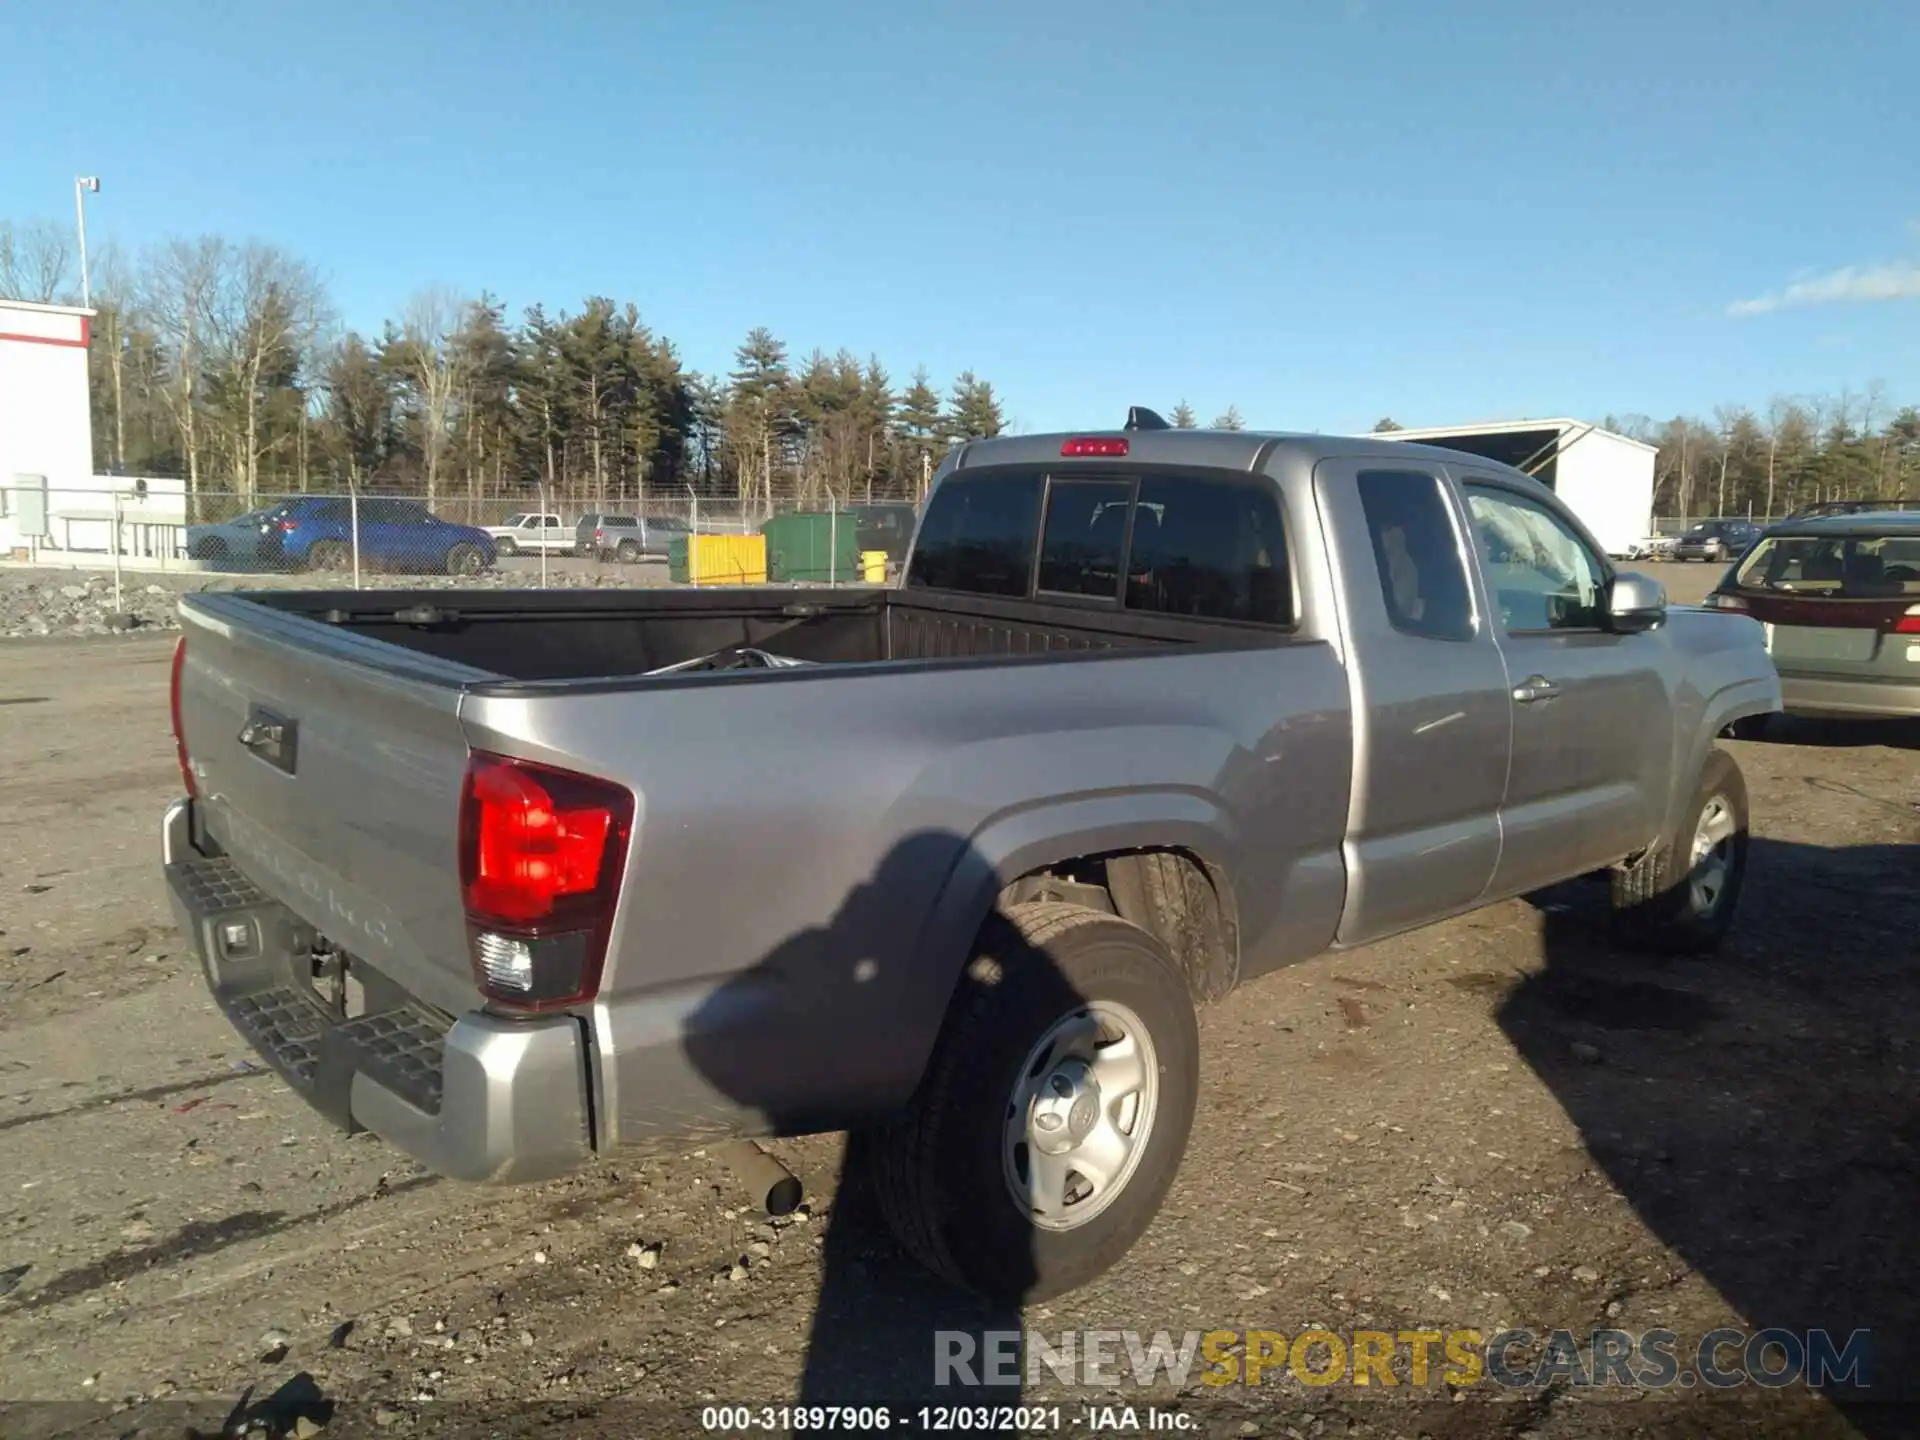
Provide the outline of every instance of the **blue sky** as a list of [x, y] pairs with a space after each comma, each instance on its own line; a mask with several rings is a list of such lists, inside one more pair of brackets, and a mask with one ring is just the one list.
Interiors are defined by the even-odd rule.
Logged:
[[878, 353], [899, 378], [923, 362], [941, 383], [966, 366], [995, 382], [1022, 429], [1118, 422], [1127, 404], [1192, 401], [1204, 420], [1232, 402], [1257, 427], [1351, 430], [1389, 413], [1408, 425], [1564, 413], [1709, 411], [1715, 403], [1884, 382], [1891, 397], [1920, 401], [1920, 98], [1911, 86], [1920, 10], [1911, 0], [1783, 3], [1440, 3], [1436, 0], [1143, 4], [1125, 0], [930, 3], [404, 3], [346, 0], [299, 6], [179, 1], [9, 6], [0, 78], [0, 217], [70, 217], [75, 173], [103, 177], [88, 213], [93, 244], [208, 232], [283, 244], [321, 267], [345, 322], [371, 328], [428, 282], [569, 310], [590, 292], [633, 300], [694, 367], [722, 371], [745, 330], [765, 323], [799, 355], [815, 346]]

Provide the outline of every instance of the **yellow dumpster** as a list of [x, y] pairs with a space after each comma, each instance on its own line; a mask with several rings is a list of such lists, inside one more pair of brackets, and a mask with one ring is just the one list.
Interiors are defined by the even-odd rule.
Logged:
[[763, 585], [767, 583], [766, 539], [760, 535], [707, 535], [690, 536], [674, 540], [670, 547], [670, 577], [678, 583]]
[[885, 584], [886, 577], [887, 552], [882, 550], [860, 551], [860, 556], [863, 582], [871, 584]]

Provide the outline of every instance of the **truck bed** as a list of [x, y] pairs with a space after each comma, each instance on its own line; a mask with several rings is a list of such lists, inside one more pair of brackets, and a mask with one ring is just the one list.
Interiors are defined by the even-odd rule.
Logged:
[[627, 680], [734, 647], [754, 647], [790, 660], [834, 665], [995, 657], [1008, 658], [1129, 648], [1198, 645], [1220, 648], [1271, 646], [1289, 638], [1272, 630], [1192, 626], [1176, 617], [1131, 615], [1113, 609], [892, 590], [833, 592], [780, 587], [699, 591], [509, 591], [449, 596], [446, 591], [254, 592], [232, 599], [195, 598], [189, 607], [229, 613], [236, 600], [515, 682]]

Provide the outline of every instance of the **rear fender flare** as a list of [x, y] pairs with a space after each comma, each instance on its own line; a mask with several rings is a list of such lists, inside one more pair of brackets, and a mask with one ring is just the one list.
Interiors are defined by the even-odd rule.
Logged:
[[955, 863], [930, 912], [916, 949], [927, 976], [920, 992], [930, 1003], [911, 1018], [916, 1053], [912, 1082], [916, 1086], [930, 1058], [962, 973], [973, 957], [975, 940], [1004, 887], [1022, 875], [1076, 857], [1139, 849], [1179, 849], [1193, 854], [1218, 888], [1230, 879], [1226, 857], [1234, 852], [1236, 828], [1230, 815], [1211, 797], [1195, 791], [1168, 791], [1082, 797], [1000, 814], [978, 829]]

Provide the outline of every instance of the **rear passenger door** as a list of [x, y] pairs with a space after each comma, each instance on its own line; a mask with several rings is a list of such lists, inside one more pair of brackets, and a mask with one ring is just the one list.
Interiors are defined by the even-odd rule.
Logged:
[[1329, 459], [1316, 466], [1315, 486], [1335, 547], [1344, 598], [1342, 626], [1355, 693], [1355, 767], [1346, 849], [1349, 888], [1338, 941], [1356, 945], [1474, 906], [1496, 874], [1502, 850], [1499, 811], [1506, 786], [1511, 704], [1498, 642], [1479, 610], [1470, 576], [1464, 520], [1451, 489], [1436, 466]]
[[1672, 703], [1661, 674], [1665, 639], [1657, 632], [1619, 635], [1605, 626], [1610, 573], [1604, 561], [1553, 502], [1509, 484], [1468, 474], [1460, 477], [1486, 589], [1486, 600], [1506, 663], [1513, 699], [1512, 762], [1502, 814], [1503, 858], [1493, 889], [1502, 894], [1519, 893], [1605, 866], [1647, 844], [1658, 830], [1671, 768]]

